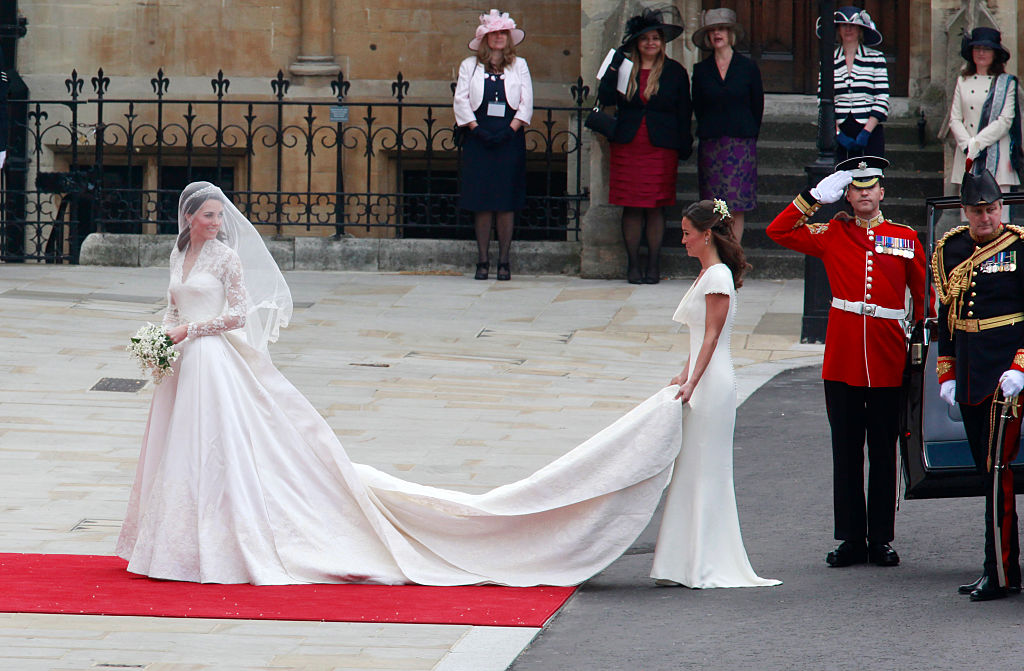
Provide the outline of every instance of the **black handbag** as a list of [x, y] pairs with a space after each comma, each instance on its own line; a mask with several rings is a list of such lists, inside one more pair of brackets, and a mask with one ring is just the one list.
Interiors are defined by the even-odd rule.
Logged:
[[601, 110], [599, 106], [595, 106], [585, 119], [584, 126], [589, 129], [604, 136], [611, 141], [615, 132], [617, 121], [616, 117]]

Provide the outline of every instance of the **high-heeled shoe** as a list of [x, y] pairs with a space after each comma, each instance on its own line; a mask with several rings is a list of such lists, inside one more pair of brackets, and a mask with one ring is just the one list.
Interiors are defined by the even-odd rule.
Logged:
[[658, 284], [660, 281], [660, 273], [658, 267], [651, 269], [649, 267], [643, 278], [643, 284]]
[[643, 284], [643, 276], [638, 267], [630, 264], [627, 269], [627, 282], [631, 284]]
[[498, 262], [497, 279], [499, 281], [507, 281], [511, 279], [510, 268], [509, 263], [502, 263]]
[[487, 280], [489, 271], [489, 262], [481, 262], [476, 264], [476, 271], [473, 279], [480, 280]]

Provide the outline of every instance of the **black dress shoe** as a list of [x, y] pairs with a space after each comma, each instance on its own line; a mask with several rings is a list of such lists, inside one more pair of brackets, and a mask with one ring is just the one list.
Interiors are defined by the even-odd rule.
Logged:
[[873, 564], [880, 566], [897, 566], [900, 562], [900, 558], [894, 549], [887, 543], [868, 543], [868, 560]]
[[976, 589], [977, 589], [984, 579], [984, 574], [974, 581], [968, 584], [960, 585], [957, 589], [958, 594], [965, 595], [969, 595]]
[[969, 597], [971, 601], [986, 601], [1006, 598], [1010, 593], [1008, 588], [999, 586], [995, 580], [991, 579], [984, 575], [977, 588], [972, 591]]
[[866, 563], [867, 559], [867, 551], [865, 545], [861, 543], [849, 541], [843, 541], [837, 548], [827, 554], [826, 561], [830, 567], [844, 567], [856, 564]]

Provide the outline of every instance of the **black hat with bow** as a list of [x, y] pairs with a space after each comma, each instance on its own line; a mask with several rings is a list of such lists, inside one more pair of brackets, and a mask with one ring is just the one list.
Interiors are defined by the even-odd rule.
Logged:
[[665, 42], [670, 42], [683, 34], [684, 30], [682, 26], [665, 22], [664, 14], [673, 12], [672, 8], [666, 9], [644, 9], [642, 13], [629, 19], [626, 23], [622, 42], [622, 46], [629, 46], [643, 34], [648, 32], [657, 30], [661, 33]]

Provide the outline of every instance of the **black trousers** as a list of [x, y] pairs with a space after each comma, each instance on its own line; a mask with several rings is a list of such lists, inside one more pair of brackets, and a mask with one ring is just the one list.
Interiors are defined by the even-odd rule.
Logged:
[[[996, 561], [997, 552], [1002, 555], [1006, 584], [1021, 585], [1019, 554], [1018, 518], [1016, 514], [1012, 472], [1007, 468], [1001, 471], [989, 468], [990, 439], [994, 427], [991, 421], [991, 410], [993, 397], [989, 396], [982, 403], [974, 405], [960, 403], [960, 410], [974, 461], [977, 469], [985, 477], [985, 555], [983, 567], [984, 574], [991, 579], [997, 579]], [[1003, 463], [1008, 464], [1015, 458], [1019, 448], [1021, 418], [1018, 412], [1018, 417], [1009, 421], [1005, 430], [1003, 443], [1004, 447]], [[999, 521], [999, 534], [995, 533], [997, 516]], [[993, 491], [998, 478], [998, 492]]]
[[[897, 491], [896, 474], [896, 454], [899, 425], [900, 387], [859, 387], [825, 379], [824, 384], [827, 411], [832, 433], [835, 539], [852, 541], [865, 540], [874, 543], [887, 543], [893, 540]], [[864, 483], [864, 453], [865, 437], [868, 449], [869, 471], [866, 506]]]

